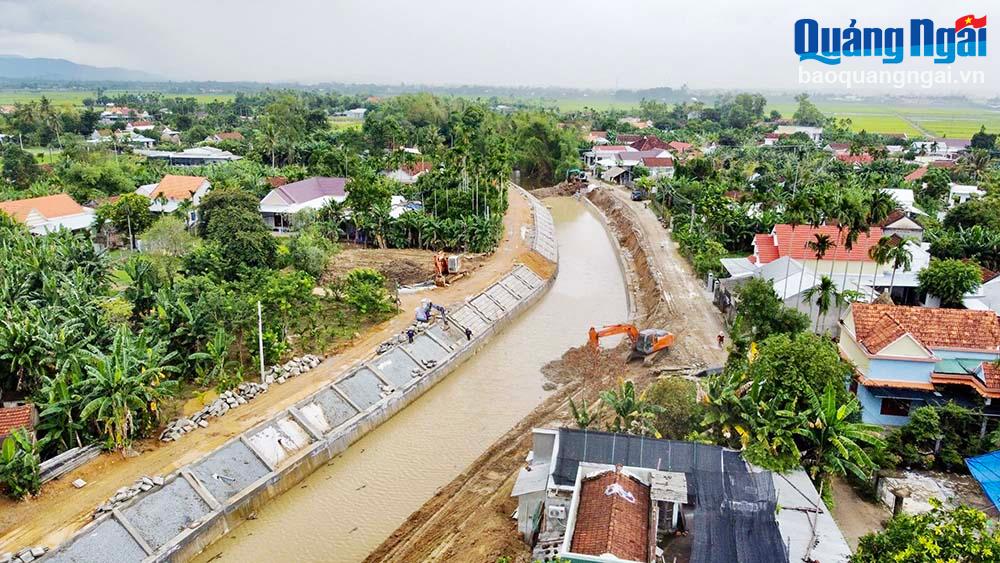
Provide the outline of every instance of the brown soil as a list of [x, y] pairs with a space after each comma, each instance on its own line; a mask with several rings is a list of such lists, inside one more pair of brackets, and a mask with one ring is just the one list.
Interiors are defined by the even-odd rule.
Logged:
[[417, 511], [366, 559], [366, 563], [389, 561], [494, 561], [503, 555], [515, 562], [530, 562], [530, 550], [517, 534], [515, 521], [511, 517], [517, 503], [510, 495], [517, 473], [531, 447], [531, 428], [573, 425], [567, 401], [596, 403], [599, 392], [611, 386], [618, 377], [632, 378], [641, 389], [656, 379], [657, 374], [678, 369], [689, 371], [723, 363], [726, 355], [716, 344], [715, 337], [723, 327], [721, 316], [698, 286], [700, 282], [691, 275], [663, 228], [647, 209], [630, 209], [627, 193], [621, 199], [600, 189], [590, 197], [605, 213], [626, 260], [627, 276], [637, 309], [638, 325], [666, 327], [679, 336], [674, 348], [651, 363], [637, 362], [626, 364], [627, 342], [611, 350], [593, 350], [586, 347], [574, 348], [543, 368], [546, 378], [562, 386]]
[[549, 187], [535, 189], [530, 191], [534, 196], [541, 199], [550, 197], [569, 196], [573, 195], [581, 188], [585, 188], [586, 184], [567, 182], [562, 182], [562, 183]]
[[880, 504], [868, 501], [862, 498], [858, 494], [844, 478], [835, 478], [833, 482], [832, 491], [834, 502], [833, 517], [852, 550], [856, 549], [860, 538], [866, 534], [882, 530], [886, 521], [891, 517], [891, 512]]
[[[412, 285], [432, 281], [436, 273], [433, 260], [435, 252], [431, 250], [411, 249], [379, 249], [348, 245], [334, 256], [322, 278], [322, 283], [327, 283], [357, 268], [372, 268], [378, 270], [390, 280], [399, 285]], [[462, 254], [463, 271], [469, 272], [474, 271], [486, 261], [487, 256], [480, 254]]]
[[[92, 511], [123, 486], [131, 484], [140, 476], [166, 474], [194, 461], [279, 411], [301, 400], [319, 388], [330, 383], [353, 363], [367, 356], [382, 342], [401, 331], [412, 322], [413, 311], [425, 297], [447, 305], [462, 302], [465, 298], [483, 290], [508, 272], [514, 263], [536, 260], [521, 232], [532, 223], [531, 207], [521, 193], [511, 188], [509, 213], [505, 216], [505, 237], [496, 251], [484, 259], [475, 273], [445, 287], [401, 296], [401, 311], [389, 320], [372, 327], [335, 356], [328, 358], [307, 376], [292, 379], [283, 385], [272, 386], [268, 392], [223, 418], [213, 420], [210, 426], [176, 442], [164, 443], [152, 439], [135, 444], [135, 449], [142, 455], [126, 458], [116, 453], [107, 453], [65, 476], [44, 486], [39, 496], [18, 503], [0, 496], [0, 553], [18, 550], [26, 546], [43, 545], [53, 547], [67, 539], [78, 529], [91, 520]], [[83, 489], [74, 489], [70, 483], [80, 477], [88, 483]]]

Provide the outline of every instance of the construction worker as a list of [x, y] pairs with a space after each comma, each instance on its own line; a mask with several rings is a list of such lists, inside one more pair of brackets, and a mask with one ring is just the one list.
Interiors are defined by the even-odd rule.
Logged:
[[414, 344], [415, 332], [413, 328], [409, 328], [406, 332], [407, 337], [409, 345], [410, 344]]
[[465, 335], [468, 341], [471, 341], [472, 332], [469, 328], [465, 328]]
[[725, 337], [724, 333], [721, 330], [717, 336], [717, 339], [718, 345], [720, 349], [723, 349]]

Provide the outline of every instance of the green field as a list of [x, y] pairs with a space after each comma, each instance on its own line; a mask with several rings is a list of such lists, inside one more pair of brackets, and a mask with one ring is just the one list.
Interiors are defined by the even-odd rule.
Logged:
[[[0, 90], [0, 105], [9, 105], [17, 103], [24, 103], [34, 100], [38, 100], [43, 96], [47, 97], [53, 104], [60, 106], [83, 106], [84, 98], [95, 98], [97, 92], [51, 90], [41, 91], [15, 90]], [[162, 94], [168, 98], [179, 97], [184, 98], [193, 97], [200, 103], [206, 103], [214, 101], [231, 101], [234, 97], [234, 93], [190, 94], [169, 94]], [[124, 91], [105, 90], [105, 94], [112, 97]]]
[[[1000, 111], [968, 107], [919, 107], [908, 105], [899, 106], [843, 103], [833, 104], [819, 102], [817, 106], [824, 114], [852, 119], [852, 128], [856, 131], [864, 130], [875, 133], [904, 133], [910, 136], [936, 136], [956, 138], [969, 138], [984, 125], [990, 131], [1000, 131]], [[790, 118], [797, 107], [791, 103], [770, 104], [768, 110], [775, 109], [782, 113], [783, 117]]]

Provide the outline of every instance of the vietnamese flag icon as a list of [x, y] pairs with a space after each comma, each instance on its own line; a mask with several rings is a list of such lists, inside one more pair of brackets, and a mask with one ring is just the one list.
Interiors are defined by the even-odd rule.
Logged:
[[956, 32], [966, 27], [970, 27], [977, 29], [986, 26], [987, 19], [985, 15], [980, 18], [976, 18], [973, 13], [959, 18], [955, 21], [955, 30]]

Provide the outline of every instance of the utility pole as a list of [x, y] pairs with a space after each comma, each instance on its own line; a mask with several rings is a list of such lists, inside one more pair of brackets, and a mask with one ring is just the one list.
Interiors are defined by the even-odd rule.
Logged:
[[130, 248], [133, 252], [136, 250], [135, 245], [135, 241], [132, 229], [130, 217], [130, 212], [127, 216], [128, 229], [129, 233], [130, 244]]
[[258, 300], [257, 304], [258, 320], [258, 342], [259, 362], [261, 383], [265, 383], [265, 377], [264, 373], [265, 369], [264, 364], [262, 326], [262, 306], [260, 301]]

